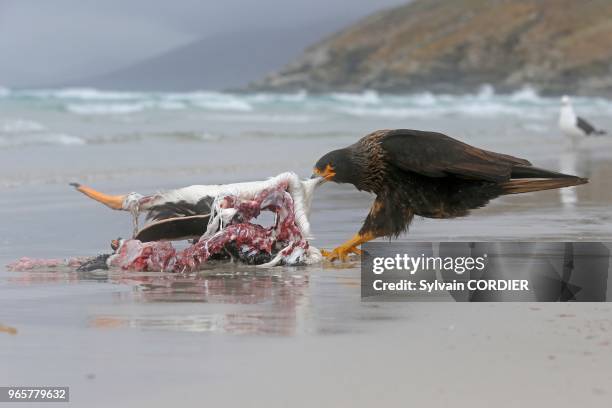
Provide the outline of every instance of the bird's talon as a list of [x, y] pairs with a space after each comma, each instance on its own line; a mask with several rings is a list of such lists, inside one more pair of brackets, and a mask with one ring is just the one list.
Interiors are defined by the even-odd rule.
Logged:
[[321, 252], [322, 256], [331, 262], [337, 259], [337, 253], [334, 251], [336, 250], [330, 250], [332, 251], [322, 249]]
[[355, 254], [359, 255], [363, 252], [355, 246], [349, 247], [344, 247], [340, 246], [330, 251], [326, 250], [321, 250], [321, 254], [329, 261], [332, 262], [336, 260], [345, 261], [347, 260], [350, 254]]
[[322, 256], [327, 259], [330, 260], [331, 260], [330, 258], [332, 255], [332, 251], [327, 250], [323, 249], [320, 250]]

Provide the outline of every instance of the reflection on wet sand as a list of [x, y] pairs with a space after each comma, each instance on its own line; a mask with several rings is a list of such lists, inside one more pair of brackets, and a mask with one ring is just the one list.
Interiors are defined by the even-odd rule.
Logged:
[[[559, 157], [559, 168], [561, 173], [569, 174], [574, 175], [578, 174], [576, 170], [576, 161], [577, 163], [576, 153], [573, 151], [567, 151], [562, 153]], [[568, 188], [558, 189], [562, 205], [566, 208], [574, 208], [578, 200], [576, 191], [576, 187], [570, 187]], [[583, 175], [584, 178], [589, 176]]]
[[26, 271], [12, 274], [7, 278], [7, 282], [17, 285], [27, 285], [49, 283], [75, 283], [83, 279], [78, 273], [64, 266], [59, 267], [51, 270], [38, 270]]
[[0, 333], [6, 333], [12, 335], [18, 334], [17, 333], [17, 329], [13, 327], [4, 325], [0, 323]]
[[[58, 269], [54, 270], [19, 272], [7, 279], [14, 284], [35, 286], [53, 284], [74, 286], [75, 293], [80, 292], [78, 285], [96, 282], [110, 285], [113, 295], [108, 305], [93, 299], [86, 309], [87, 326], [96, 329], [131, 329], [213, 333], [220, 334], [290, 336], [309, 334], [335, 334], [359, 331], [363, 321], [379, 322], [403, 318], [396, 308], [390, 309], [382, 305], [360, 303], [360, 278], [358, 263], [348, 263], [339, 266], [305, 267], [262, 269], [223, 264], [195, 274], [139, 273], [115, 270], [84, 273]], [[125, 291], [126, 286], [134, 289]]]
[[[560, 153], [558, 167], [561, 173], [569, 174], [589, 178], [591, 183], [599, 184], [601, 181], [599, 177], [593, 178], [593, 171], [602, 166], [609, 165], [609, 161], [598, 161], [593, 158], [592, 150], [588, 149], [581, 149], [577, 147], [569, 147]], [[578, 187], [570, 187], [558, 190], [562, 205], [566, 208], [574, 208], [579, 200], [578, 191]], [[596, 189], [600, 188], [598, 185]]]
[[223, 332], [239, 334], [257, 334], [290, 335], [295, 333], [300, 311], [309, 283], [307, 274], [301, 274], [300, 268], [276, 270], [259, 270], [252, 268], [248, 271], [210, 270], [195, 274], [141, 273], [120, 271], [80, 273], [61, 268], [50, 271], [33, 271], [21, 272], [10, 277], [7, 281], [20, 285], [55, 283], [77, 283], [83, 281], [98, 281], [131, 286], [136, 289], [130, 302], [145, 303], [190, 304], [177, 315], [156, 307], [147, 308], [140, 314], [110, 315], [96, 315], [90, 319], [90, 326], [98, 328], [116, 328], [125, 327], [202, 332]]
[[[257, 334], [292, 335], [296, 329], [300, 305], [308, 288], [308, 278], [302, 275], [282, 274], [265, 272], [219, 273], [208, 273], [187, 275], [175, 274], [113, 274], [109, 278], [113, 282], [137, 286], [136, 301], [147, 303], [189, 303], [193, 305], [181, 309], [182, 313], [174, 315], [165, 312], [159, 315], [148, 311], [136, 316], [97, 316], [91, 319], [91, 326], [102, 328], [126, 326], [147, 329], [177, 330], [199, 332], [222, 332], [238, 334]], [[207, 303], [205, 307], [196, 304]]]

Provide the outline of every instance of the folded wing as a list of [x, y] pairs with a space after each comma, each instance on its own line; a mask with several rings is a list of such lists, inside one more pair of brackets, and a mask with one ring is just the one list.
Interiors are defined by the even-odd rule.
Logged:
[[452, 176], [496, 182], [508, 181], [512, 176], [514, 168], [532, 166], [529, 161], [511, 156], [480, 149], [454, 139], [440, 133], [401, 129], [388, 132], [381, 143], [386, 153], [389, 162], [403, 170], [416, 173], [430, 177], [445, 177]]

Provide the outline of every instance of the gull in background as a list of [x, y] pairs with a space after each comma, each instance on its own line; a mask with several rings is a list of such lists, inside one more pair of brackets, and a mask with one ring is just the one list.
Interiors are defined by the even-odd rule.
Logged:
[[564, 135], [568, 137], [574, 142], [576, 142], [588, 136], [597, 136], [605, 134], [605, 131], [596, 129], [595, 127], [581, 117], [577, 116], [573, 108], [572, 103], [569, 97], [566, 95], [561, 98], [561, 106], [559, 124], [560, 129]]

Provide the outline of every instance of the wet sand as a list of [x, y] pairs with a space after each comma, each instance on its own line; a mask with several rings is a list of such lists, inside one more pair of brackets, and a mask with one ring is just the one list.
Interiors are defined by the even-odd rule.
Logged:
[[[0, 331], [0, 385], [70, 385], [73, 406], [247, 406], [371, 406], [376, 405], [473, 406], [608, 406], [612, 395], [612, 307], [607, 304], [539, 304], [361, 303], [358, 263], [354, 263], [264, 270], [224, 264], [195, 275], [144, 274], [114, 271], [82, 274], [67, 270], [8, 272], [0, 268], [0, 324], [16, 329], [16, 334]], [[314, 158], [329, 149], [355, 141], [354, 133], [332, 138], [240, 138], [239, 149], [232, 149], [236, 141], [170, 143], [158, 140], [67, 147], [35, 146], [19, 151], [1, 150], [0, 235], [0, 266], [23, 255], [35, 257], [63, 257], [104, 253], [111, 238], [130, 235], [129, 215], [113, 212], [72, 191], [65, 183], [75, 180], [90, 183], [109, 193], [143, 192], [197, 183], [231, 182], [265, 177], [291, 169], [307, 177]], [[591, 177], [591, 184], [563, 192], [553, 191], [503, 198], [465, 218], [453, 220], [416, 220], [405, 240], [612, 240], [611, 144], [609, 140], [574, 152], [565, 151], [545, 138], [537, 143], [484, 142], [486, 147], [527, 157], [539, 165]], [[348, 187], [325, 185], [317, 192], [311, 220], [317, 247], [332, 247], [356, 232], [373, 198]]]
[[76, 406], [194, 406], [204, 403], [216, 406], [355, 406], [390, 405], [461, 406], [605, 406], [609, 405], [612, 327], [609, 304], [550, 304], [360, 303], [358, 270], [326, 267], [275, 271], [274, 275], [242, 271], [241, 275], [188, 277], [113, 273], [108, 276], [76, 276], [71, 273], [28, 273], [4, 278], [0, 317], [17, 328], [16, 335], [1, 335], [3, 368], [0, 380], [5, 384], [51, 384], [71, 386], [71, 402]]

